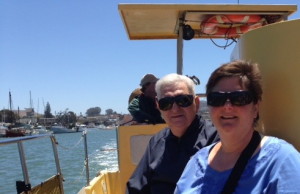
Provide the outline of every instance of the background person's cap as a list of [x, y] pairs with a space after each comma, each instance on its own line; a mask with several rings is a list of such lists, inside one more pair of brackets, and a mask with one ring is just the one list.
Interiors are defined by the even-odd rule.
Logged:
[[154, 83], [159, 79], [152, 74], [147, 74], [141, 79], [140, 86], [143, 86], [148, 83]]

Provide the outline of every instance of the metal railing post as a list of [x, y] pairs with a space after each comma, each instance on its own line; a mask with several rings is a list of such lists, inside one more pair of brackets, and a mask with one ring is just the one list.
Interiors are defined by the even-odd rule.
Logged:
[[[57, 146], [56, 147], [57, 142], [54, 135], [51, 135], [50, 137], [52, 145], [54, 155], [56, 166], [57, 172], [60, 176], [61, 181], [60, 182], [62, 183], [63, 182], [63, 177], [60, 166], [58, 155]], [[63, 184], [62, 184], [61, 185], [61, 192], [62, 194], [64, 193]]]
[[84, 141], [85, 157], [86, 174], [87, 185], [88, 187], [90, 183], [89, 172], [89, 162], [88, 153], [87, 138], [87, 132], [85, 129], [83, 132]]
[[27, 191], [31, 189], [31, 187], [29, 179], [28, 170], [27, 168], [25, 156], [22, 142], [20, 141], [16, 144], [18, 144], [18, 147], [20, 159], [23, 175], [25, 186], [25, 190]]

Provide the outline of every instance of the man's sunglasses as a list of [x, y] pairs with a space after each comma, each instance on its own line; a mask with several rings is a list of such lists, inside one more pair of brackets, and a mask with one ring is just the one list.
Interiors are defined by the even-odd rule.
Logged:
[[232, 105], [239, 106], [243, 106], [249, 104], [254, 101], [254, 98], [251, 92], [249, 91], [234, 91], [232, 92], [212, 92], [207, 95], [207, 104], [210, 106], [217, 107], [224, 106], [225, 102], [229, 100]]
[[178, 106], [182, 107], [186, 107], [190, 106], [193, 102], [194, 96], [192, 95], [176, 95], [178, 96], [170, 97], [165, 97], [158, 100], [158, 102], [160, 110], [165, 111], [170, 110], [175, 102]]

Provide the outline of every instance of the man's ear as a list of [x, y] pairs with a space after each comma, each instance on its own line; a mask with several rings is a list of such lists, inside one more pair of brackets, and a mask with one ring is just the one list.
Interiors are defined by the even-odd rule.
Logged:
[[194, 101], [195, 99], [196, 109], [199, 110], [200, 106], [200, 97], [196, 95]]
[[155, 101], [156, 107], [159, 111], [160, 109], [159, 108], [158, 99], [159, 98], [155, 97]]

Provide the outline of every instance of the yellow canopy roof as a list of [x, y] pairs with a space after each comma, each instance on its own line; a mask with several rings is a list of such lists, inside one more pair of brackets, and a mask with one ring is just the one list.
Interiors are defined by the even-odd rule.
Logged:
[[[288, 16], [295, 12], [297, 9], [297, 5], [252, 5], [230, 4], [225, 5], [217, 4], [119, 4], [119, 10], [128, 35], [130, 40], [149, 39], [177, 39], [180, 20], [185, 24], [191, 26], [195, 32], [195, 38], [210, 38], [210, 36], [200, 35], [200, 25], [208, 16], [215, 15], [236, 15], [240, 14], [253, 15], [260, 15], [266, 17], [272, 17], [272, 23], [286, 20]], [[223, 37], [213, 37], [216, 38], [225, 38]]]

